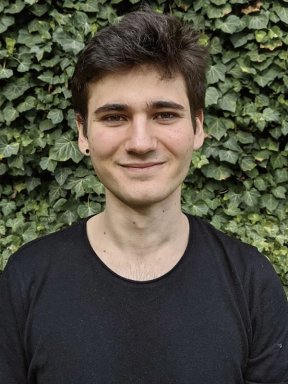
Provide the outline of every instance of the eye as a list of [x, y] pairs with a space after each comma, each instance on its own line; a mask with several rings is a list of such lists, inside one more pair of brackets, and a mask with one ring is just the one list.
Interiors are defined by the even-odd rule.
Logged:
[[101, 118], [101, 119], [105, 124], [109, 125], [116, 126], [126, 121], [127, 120], [125, 116], [116, 114], [112, 114], [110, 115], [106, 115]]
[[158, 120], [168, 122], [173, 120], [177, 118], [179, 116], [174, 112], [170, 112], [166, 111], [168, 112], [160, 112], [155, 115], [155, 120]]
[[109, 122], [121, 121], [124, 121], [125, 120], [123, 116], [119, 115], [108, 115], [110, 116], [106, 116], [102, 119]]

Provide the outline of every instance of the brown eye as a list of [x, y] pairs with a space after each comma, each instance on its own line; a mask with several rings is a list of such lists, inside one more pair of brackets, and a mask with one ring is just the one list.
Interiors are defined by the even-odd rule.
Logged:
[[179, 116], [176, 113], [172, 112], [160, 112], [155, 115], [155, 119], [157, 120], [164, 121], [170, 121], [175, 119]]
[[110, 122], [116, 122], [123, 121], [125, 120], [123, 116], [119, 115], [108, 115], [110, 116], [106, 116], [102, 119], [105, 121]]
[[108, 114], [110, 115], [105, 115], [102, 117], [101, 117], [100, 121], [104, 122], [102, 123], [108, 126], [117, 126], [121, 125], [127, 121], [126, 117], [122, 115], [116, 114]]

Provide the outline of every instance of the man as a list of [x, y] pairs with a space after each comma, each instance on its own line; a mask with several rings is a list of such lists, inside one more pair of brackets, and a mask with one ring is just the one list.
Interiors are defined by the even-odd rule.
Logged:
[[72, 92], [79, 133], [79, 146], [82, 153], [90, 156], [96, 172], [106, 190], [106, 206], [103, 212], [63, 230], [27, 244], [12, 256], [1, 279], [0, 356], [0, 382], [4, 384], [43, 384], [180, 383], [195, 384], [288, 383], [288, 319], [287, 302], [280, 283], [270, 263], [254, 249], [217, 231], [200, 219], [183, 214], [180, 205], [181, 184], [187, 174], [192, 152], [200, 148], [204, 140], [203, 123], [204, 91], [207, 51], [197, 43], [198, 35], [174, 18], [143, 10], [126, 15], [120, 22], [97, 33], [79, 57], [72, 83]]

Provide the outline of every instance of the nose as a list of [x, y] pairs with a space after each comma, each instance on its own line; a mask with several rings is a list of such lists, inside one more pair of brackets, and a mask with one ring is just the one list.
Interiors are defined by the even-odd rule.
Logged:
[[125, 148], [127, 152], [131, 152], [139, 154], [145, 154], [155, 150], [157, 145], [157, 140], [155, 136], [155, 132], [153, 132], [153, 127], [149, 123], [146, 118], [142, 117], [132, 119], [131, 125], [129, 131], [128, 137], [125, 144]]

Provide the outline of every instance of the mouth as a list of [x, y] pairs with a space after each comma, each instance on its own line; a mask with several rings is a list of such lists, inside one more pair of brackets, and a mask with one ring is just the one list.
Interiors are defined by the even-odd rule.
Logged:
[[126, 169], [131, 170], [147, 170], [156, 168], [163, 165], [165, 163], [163, 162], [146, 162], [144, 163], [128, 163], [120, 164], [120, 166]]

